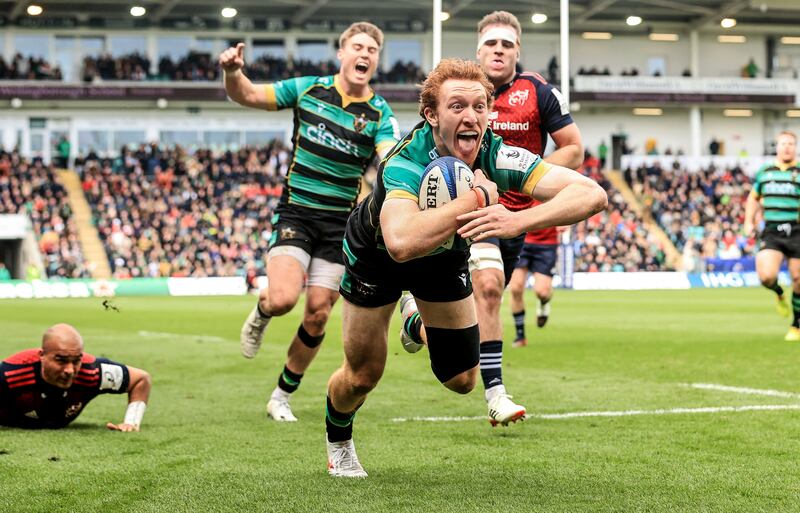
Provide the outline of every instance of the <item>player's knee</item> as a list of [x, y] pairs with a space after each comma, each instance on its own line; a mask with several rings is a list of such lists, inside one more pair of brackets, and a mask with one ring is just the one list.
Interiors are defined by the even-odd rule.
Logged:
[[352, 373], [349, 378], [349, 385], [353, 394], [359, 396], [366, 395], [374, 389], [382, 376], [383, 370], [376, 367], [366, 367]]
[[[426, 327], [428, 347], [432, 370], [437, 378], [449, 388], [460, 393], [468, 393], [474, 386], [474, 370], [478, 365], [480, 357], [479, 327], [475, 325], [466, 328], [454, 329]], [[472, 383], [470, 384], [470, 371], [472, 375]]]
[[270, 291], [269, 296], [269, 311], [272, 316], [279, 316], [284, 315], [291, 311], [298, 301], [298, 297], [291, 294], [284, 293], [279, 291]]
[[480, 274], [474, 285], [474, 293], [478, 296], [478, 300], [488, 309], [499, 308], [503, 292], [503, 282], [501, 276], [496, 273], [484, 273]]
[[535, 293], [538, 299], [543, 302], [548, 301], [551, 297], [552, 293], [552, 289], [549, 287], [535, 287]]
[[468, 394], [474, 389], [477, 381], [478, 367], [474, 367], [474, 368], [459, 374], [447, 381], [443, 383], [446, 388], [460, 394]]
[[323, 334], [329, 318], [330, 309], [326, 308], [327, 309], [319, 309], [311, 312], [307, 312], [304, 318], [303, 324], [306, 328], [307, 332], [313, 336], [318, 336]]

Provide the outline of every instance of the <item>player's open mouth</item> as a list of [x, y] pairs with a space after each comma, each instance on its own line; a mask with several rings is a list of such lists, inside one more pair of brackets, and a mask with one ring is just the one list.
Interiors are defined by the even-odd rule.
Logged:
[[479, 134], [476, 130], [468, 130], [457, 133], [456, 139], [458, 152], [462, 154], [471, 154], [477, 146]]
[[360, 62], [355, 65], [355, 71], [360, 74], [365, 74], [367, 73], [369, 69], [369, 65], [366, 63]]

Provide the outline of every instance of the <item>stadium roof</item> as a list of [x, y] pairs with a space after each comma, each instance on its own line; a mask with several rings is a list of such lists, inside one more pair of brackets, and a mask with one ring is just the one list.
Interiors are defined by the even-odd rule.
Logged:
[[[352, 21], [367, 18], [390, 31], [427, 31], [430, 27], [432, 0], [373, 1], [368, 3], [363, 0], [204, 0], [147, 0], [124, 2], [117, 0], [0, 0], [0, 25], [13, 25], [51, 29], [85, 26], [104, 28], [133, 28], [153, 26], [195, 30], [231, 29], [240, 30], [254, 29], [271, 30], [302, 29], [315, 32], [336, 31]], [[570, 0], [571, 27], [575, 30], [611, 30], [637, 32], [666, 29], [687, 30], [691, 28], [718, 29], [721, 17], [737, 18], [736, 32], [800, 33], [800, 0]], [[491, 9], [503, 9], [515, 13], [527, 26], [531, 26], [530, 17], [536, 11], [546, 14], [549, 20], [539, 27], [544, 32], [558, 31], [559, 5], [558, 0], [497, 0], [491, 3]], [[474, 30], [476, 22], [488, 11], [486, 3], [474, 0], [443, 0], [443, 9], [452, 15], [445, 25], [445, 30]], [[36, 17], [29, 16], [25, 11], [32, 2], [44, 7], [44, 13]], [[238, 10], [237, 16], [229, 20], [220, 16], [221, 7], [233, 7]], [[132, 17], [129, 8], [137, 4], [146, 8], [147, 13], [139, 18]], [[624, 20], [631, 15], [641, 16], [643, 23], [636, 27], [628, 27]]]

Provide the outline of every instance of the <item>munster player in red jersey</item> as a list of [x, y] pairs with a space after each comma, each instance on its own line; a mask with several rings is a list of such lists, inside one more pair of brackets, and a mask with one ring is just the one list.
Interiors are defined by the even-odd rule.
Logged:
[[554, 227], [534, 232], [529, 232], [525, 235], [523, 247], [509, 284], [512, 299], [511, 306], [516, 332], [514, 347], [524, 347], [527, 343], [525, 332], [525, 314], [523, 294], [525, 286], [529, 273], [534, 275], [534, 290], [538, 300], [537, 311], [537, 327], [544, 327], [549, 317], [550, 307], [550, 300], [552, 296], [552, 278], [556, 268], [558, 241], [558, 230]]
[[[495, 87], [494, 106], [489, 118], [489, 127], [508, 144], [522, 147], [541, 156], [549, 133], [558, 148], [545, 159], [551, 163], [574, 169], [580, 165], [583, 155], [580, 133], [569, 114], [568, 107], [560, 92], [536, 74], [516, 72], [520, 49], [521, 24], [513, 14], [503, 11], [495, 11], [482, 19], [478, 25], [479, 38], [477, 56], [483, 70]], [[470, 262], [481, 340], [480, 370], [486, 392], [489, 420], [493, 425], [514, 422], [524, 416], [526, 409], [510, 400], [502, 381], [502, 325], [499, 313], [503, 291], [510, 278], [522, 247], [524, 235], [510, 240], [490, 239], [472, 245]], [[400, 338], [407, 350], [416, 350], [424, 339], [422, 328], [413, 299], [406, 295], [400, 303], [404, 323]], [[501, 196], [500, 204], [490, 207], [497, 219], [513, 225], [531, 204], [531, 197], [508, 192]]]
[[122, 424], [107, 423], [108, 429], [126, 432], [139, 430], [151, 386], [149, 374], [145, 371], [84, 353], [82, 336], [71, 326], [66, 324], [57, 324], [48, 329], [43, 335], [41, 348], [22, 351], [7, 358], [0, 364], [0, 425], [28, 428], [63, 428], [76, 418], [90, 401], [101, 393], [128, 394], [128, 407]]

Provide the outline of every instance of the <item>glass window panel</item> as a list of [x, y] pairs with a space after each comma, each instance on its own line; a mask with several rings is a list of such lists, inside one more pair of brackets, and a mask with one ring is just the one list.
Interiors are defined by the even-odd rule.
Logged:
[[122, 36], [110, 36], [110, 51], [112, 56], [116, 57], [138, 53], [142, 55], [146, 55], [146, 38], [143, 36], [126, 35]]
[[49, 59], [49, 44], [50, 38], [46, 35], [39, 35], [17, 34], [14, 38], [15, 53], [19, 53], [26, 57], [31, 56], [39, 58]]
[[43, 133], [39, 132], [31, 132], [30, 139], [31, 151], [36, 153], [40, 155], [44, 148], [44, 138]]
[[245, 144], [249, 146], [263, 146], [268, 144], [275, 140], [283, 141], [285, 135], [284, 131], [248, 131], [245, 135]]
[[207, 38], [197, 38], [195, 42], [194, 49], [196, 52], [213, 54], [217, 54], [221, 52], [221, 46], [220, 40]]
[[332, 58], [332, 49], [327, 41], [298, 41], [298, 53], [297, 58], [301, 60], [306, 60], [312, 62], [317, 62], [326, 61]]
[[205, 131], [203, 141], [205, 145], [214, 151], [233, 150], [238, 150], [241, 139], [241, 132], [237, 131]]
[[172, 146], [179, 145], [185, 149], [192, 151], [196, 150], [197, 146], [200, 142], [200, 134], [196, 131], [162, 131], [161, 134], [160, 139], [162, 143], [168, 146]]
[[84, 155], [93, 150], [101, 155], [107, 153], [109, 139], [107, 131], [78, 131], [78, 153]]
[[158, 53], [159, 59], [164, 56], [169, 57], [172, 61], [177, 61], [186, 56], [189, 52], [193, 42], [193, 38], [189, 36], [162, 36], [158, 38]]
[[391, 40], [387, 41], [385, 50], [386, 58], [386, 63], [390, 69], [398, 60], [404, 63], [410, 62], [409, 61], [421, 67], [422, 59], [422, 42], [417, 40], [401, 40]]
[[286, 50], [283, 41], [279, 40], [254, 40], [253, 43], [251, 59], [256, 59], [262, 56], [283, 59], [286, 57]]
[[105, 45], [105, 41], [104, 37], [81, 37], [80, 44], [82, 52], [82, 55], [90, 55], [94, 56], [100, 54], [104, 52]]
[[131, 149], [138, 148], [139, 145], [145, 142], [145, 132], [142, 130], [125, 130], [121, 131], [115, 131], [113, 134], [113, 149], [118, 152], [124, 145]]

